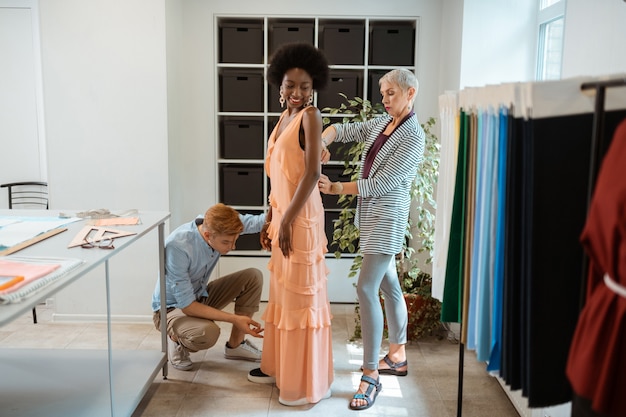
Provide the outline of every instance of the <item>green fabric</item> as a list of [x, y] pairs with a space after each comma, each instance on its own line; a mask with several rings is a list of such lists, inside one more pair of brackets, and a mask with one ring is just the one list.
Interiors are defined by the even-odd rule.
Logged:
[[464, 254], [466, 197], [467, 177], [467, 151], [469, 131], [468, 126], [469, 116], [461, 109], [460, 118], [460, 129], [459, 146], [451, 222], [448, 254], [446, 262], [446, 272], [442, 305], [441, 322], [461, 322], [463, 289], [463, 260]]

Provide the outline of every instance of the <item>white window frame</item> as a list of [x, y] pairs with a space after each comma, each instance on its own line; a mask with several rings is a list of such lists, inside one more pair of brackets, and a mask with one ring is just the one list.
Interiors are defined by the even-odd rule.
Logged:
[[[539, 6], [537, 21], [538, 39], [537, 44], [536, 77], [537, 80], [543, 80], [543, 70], [545, 65], [544, 56], [544, 49], [546, 32], [546, 28], [548, 24], [556, 20], [565, 18], [565, 14], [566, 0], [560, 0], [549, 6], [541, 9], [541, 4], [542, 0], [539, 0]], [[563, 44], [561, 44], [561, 51], [563, 48]]]

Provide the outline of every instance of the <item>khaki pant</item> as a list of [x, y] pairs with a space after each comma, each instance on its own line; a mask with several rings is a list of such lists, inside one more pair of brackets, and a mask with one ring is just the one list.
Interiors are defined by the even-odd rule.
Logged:
[[[260, 270], [253, 268], [249, 268], [225, 276], [209, 282], [207, 286], [208, 297], [201, 297], [198, 302], [217, 309], [221, 310], [234, 301], [235, 305], [234, 310], [235, 314], [250, 315], [258, 311], [263, 282], [263, 276]], [[207, 349], [215, 345], [220, 334], [220, 327], [212, 320], [188, 316], [179, 308], [167, 308], [167, 332], [170, 337], [174, 337], [186, 348], [192, 352]], [[161, 318], [159, 310], [153, 313], [153, 321], [157, 330], [160, 330]]]

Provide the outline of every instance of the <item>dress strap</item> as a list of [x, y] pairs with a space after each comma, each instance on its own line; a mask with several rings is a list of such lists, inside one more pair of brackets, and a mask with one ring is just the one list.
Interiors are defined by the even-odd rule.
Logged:
[[626, 287], [623, 286], [619, 284], [615, 281], [607, 274], [605, 274], [604, 277], [604, 281], [607, 287], [615, 293], [620, 296], [626, 298]]

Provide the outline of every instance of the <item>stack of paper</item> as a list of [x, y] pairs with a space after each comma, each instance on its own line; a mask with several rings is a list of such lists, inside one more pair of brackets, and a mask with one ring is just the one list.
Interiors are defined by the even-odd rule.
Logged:
[[71, 270], [83, 263], [81, 259], [61, 258], [27, 257], [18, 256], [0, 257], [0, 292], [0, 304], [15, 303], [20, 301], [38, 291], [55, 280], [61, 277]]

